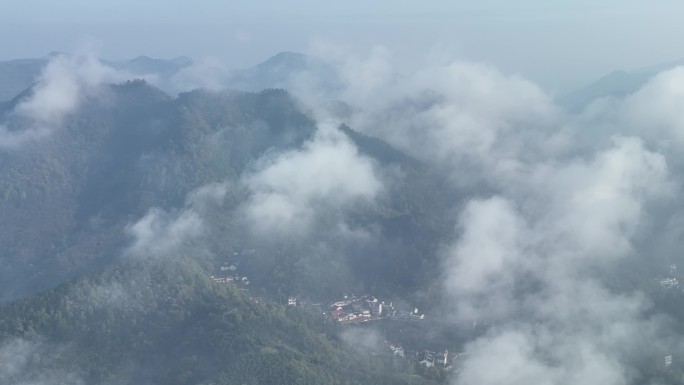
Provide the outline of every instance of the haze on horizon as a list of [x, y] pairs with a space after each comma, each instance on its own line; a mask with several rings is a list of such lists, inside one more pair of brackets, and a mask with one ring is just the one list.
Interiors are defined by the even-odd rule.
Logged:
[[417, 56], [437, 53], [454, 59], [481, 62], [493, 65], [508, 74], [520, 74], [554, 93], [565, 92], [578, 88], [614, 70], [629, 70], [679, 59], [684, 56], [678, 41], [684, 30], [679, 18], [684, 10], [684, 3], [668, 0], [648, 3], [631, 0], [572, 1], [564, 0], [549, 3], [538, 0], [510, 1], [497, 0], [452, 2], [441, 0], [427, 4], [407, 1], [367, 3], [359, 1], [325, 4], [308, 0], [299, 0], [285, 3], [271, 0], [254, 3], [243, 1], [222, 2], [218, 1], [185, 2], [152, 0], [141, 4], [130, 0], [89, 2], [82, 0], [55, 2], [29, 0], [20, 2], [4, 2], [0, 7], [0, 35], [10, 37], [0, 40], [0, 60], [43, 56], [52, 51], [72, 52], [84, 44], [95, 46], [104, 59], [126, 59], [141, 55], [166, 58], [185, 55], [198, 59], [212, 58], [234, 69], [251, 66], [280, 51], [310, 52], [312, 46], [321, 41], [362, 49], [380, 45], [391, 48], [399, 61], [410, 61]]

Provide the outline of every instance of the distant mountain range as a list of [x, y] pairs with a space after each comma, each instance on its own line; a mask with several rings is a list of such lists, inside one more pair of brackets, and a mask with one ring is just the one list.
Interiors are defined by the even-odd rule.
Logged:
[[[272, 88], [280, 88], [295, 92], [303, 85], [309, 89], [316, 89], [334, 97], [335, 93], [341, 89], [342, 85], [339, 74], [333, 66], [320, 59], [296, 52], [281, 52], [252, 67], [223, 73], [215, 79], [221, 88], [252, 92]], [[684, 64], [684, 60], [678, 60], [629, 71], [617, 70], [582, 88], [559, 96], [557, 100], [559, 105], [570, 111], [578, 112], [595, 100], [604, 97], [622, 98], [635, 92], [658, 73]], [[142, 77], [155, 77], [155, 85], [167, 92], [189, 91], [191, 89], [179, 90], [174, 76], [180, 76], [184, 70], [188, 70], [196, 64], [192, 59], [184, 56], [171, 59], [162, 59], [140, 56], [133, 59], [114, 61], [101, 59], [103, 65]], [[9, 100], [36, 82], [41, 72], [51, 58], [64, 53], [51, 53], [45, 57], [4, 61], [0, 61], [0, 102]]]
[[[425, 293], [439, 272], [436, 250], [454, 225], [446, 207], [450, 197], [427, 166], [378, 139], [364, 135], [343, 124], [334, 132], [375, 167], [393, 171], [378, 202], [354, 202], [344, 214], [344, 225], [338, 224], [339, 208], [323, 206], [314, 208], [323, 223], [309, 241], [299, 242], [296, 238], [277, 241], [251, 235], [239, 208], [251, 197], [243, 182], [257, 167], [280, 155], [305, 151], [317, 132], [317, 124], [287, 90], [269, 88], [258, 92], [193, 90], [173, 97], [142, 79], [116, 84], [100, 84], [46, 136], [0, 154], [0, 360], [17, 359], [18, 366], [0, 370], [0, 383], [193, 384], [446, 384], [443, 371], [414, 366], [411, 362], [371, 347], [360, 350], [344, 340], [339, 325], [324, 320], [318, 308], [300, 309], [279, 305], [276, 299], [293, 295], [320, 300], [349, 291], [387, 293], [399, 298]], [[164, 231], [168, 221], [181, 224], [187, 204], [199, 188], [226, 185], [225, 199], [202, 215], [201, 240], [131, 257], [131, 225], [159, 215], [143, 233]], [[239, 76], [246, 86], [266, 75], [274, 82], [289, 73], [288, 67], [307, 68], [307, 59], [296, 54], [285, 54]], [[0, 116], [11, 135], [33, 129], [29, 118], [11, 112], [36, 92], [30, 80], [27, 88], [0, 105]], [[173, 74], [191, 63], [183, 58], [168, 61], [140, 58], [121, 63], [107, 63], [131, 71]], [[231, 283], [216, 283], [211, 276], [226, 262], [239, 264], [240, 273], [249, 277], [251, 291], [243, 291]], [[372, 233], [373, 241], [364, 246], [335, 244], [338, 232], [359, 236]], [[26, 76], [44, 66], [47, 59], [37, 59], [13, 68]], [[241, 261], [229, 260], [245, 245], [259, 250]], [[334, 259], [321, 244], [326, 242], [336, 245]], [[154, 236], [152, 249], [165, 237]], [[168, 237], [178, 237], [172, 225]]]
[[226, 82], [228, 88], [247, 91], [256, 91], [268, 88], [278, 88], [291, 89], [296, 86], [295, 82], [308, 82], [312, 85], [329, 91], [333, 91], [340, 87], [340, 81], [334, 67], [319, 59], [299, 53], [291, 52], [282, 52], [251, 68], [236, 71], [232, 73]]
[[0, 101], [7, 101], [13, 98], [36, 82], [44, 67], [48, 64], [49, 58], [28, 59], [22, 59], [0, 62]]
[[[35, 83], [50, 60], [56, 56], [67, 54], [55, 52], [41, 58], [33, 58], [4, 61], [0, 61], [0, 101], [8, 101]], [[187, 57], [179, 57], [172, 59], [154, 59], [143, 55], [130, 60], [115, 61], [101, 60], [102, 64], [118, 70], [122, 70], [134, 75], [154, 75], [166, 78], [173, 76], [183, 69], [193, 65], [193, 60]]]
[[[300, 53], [290, 52], [282, 52], [253, 67], [222, 73], [217, 80], [222, 88], [246, 91], [258, 91], [270, 88], [279, 88], [291, 90], [303, 81], [319, 90], [333, 91], [339, 88], [340, 83], [335, 69], [323, 61]], [[181, 71], [189, 69], [196, 63], [191, 59], [183, 56], [171, 59], [162, 59], [140, 56], [133, 59], [116, 61], [100, 59], [101, 64], [140, 77], [154, 77], [155, 85], [168, 92], [189, 91], [190, 89], [178, 90], [174, 77], [181, 74]], [[61, 53], [51, 53], [45, 57], [4, 61], [0, 61], [0, 102], [9, 100], [35, 83], [50, 59], [58, 55], [68, 55]]]
[[622, 98], [631, 94], [637, 91], [651, 79], [658, 74], [662, 72], [684, 64], [684, 60], [680, 60], [672, 62], [663, 63], [631, 71], [620, 70], [612, 72], [593, 83], [576, 91], [561, 96], [558, 100], [560, 105], [571, 111], [580, 111], [595, 100], [606, 97]]
[[[320, 125], [288, 88], [305, 81], [333, 91], [341, 84], [333, 67], [301, 54], [285, 52], [249, 69], [232, 72], [219, 80], [228, 88], [220, 91], [194, 90], [173, 95], [143, 79], [95, 85], [42, 136], [24, 142], [21, 147], [0, 147], [0, 377], [0, 384], [351, 384], [439, 385], [453, 380], [441, 368], [421, 366], [386, 350], [380, 323], [346, 329], [322, 315], [325, 301], [345, 293], [369, 293], [439, 312], [443, 306], [444, 243], [454, 239], [458, 218], [453, 212], [471, 198], [449, 184], [443, 173], [425, 159], [420, 160], [380, 139], [361, 133], [346, 125]], [[51, 56], [0, 63], [0, 84], [5, 102], [0, 102], [0, 140], [36, 131], [35, 118], [14, 111], [41, 91], [34, 83]], [[627, 95], [661, 70], [657, 68], [637, 73], [618, 73], [603, 79], [565, 102], [577, 108], [598, 97]], [[141, 76], [151, 75], [170, 80], [195, 66], [191, 58], [155, 59], [142, 56], [125, 62], [100, 61], [103, 65]], [[373, 170], [382, 187], [371, 199], [351, 199], [335, 204], [347, 186], [368, 184], [337, 150]], [[258, 235], [251, 226], [245, 205], [267, 196], [256, 204], [267, 220], [288, 209], [296, 214]], [[412, 328], [422, 340], [443, 335], [411, 321], [386, 320], [400, 331]], [[266, 184], [263, 189], [253, 190], [254, 178], [280, 164], [276, 178], [288, 191]], [[428, 90], [400, 105], [414, 112], [414, 104], [430, 106], [441, 96]], [[297, 227], [297, 204], [314, 213], [311, 228]], [[657, 306], [684, 309], [684, 296], [674, 302], [669, 295], [658, 299]], [[443, 341], [453, 353], [466, 349], [459, 337]], [[319, 144], [325, 154], [311, 150], [320, 134], [336, 139]], [[309, 307], [287, 306], [289, 296], [306, 299]], [[319, 192], [333, 179], [330, 198]], [[622, 275], [615, 278], [625, 292], [630, 292]], [[220, 276], [238, 270], [243, 279]], [[323, 167], [307, 171], [309, 165], [322, 163]], [[674, 377], [681, 373], [657, 369]], [[655, 372], [650, 365], [643, 372]]]
[[145, 56], [139, 56], [133, 59], [121, 61], [103, 61], [103, 63], [117, 69], [123, 70], [136, 75], [154, 74], [165, 77], [171, 76], [177, 73], [181, 70], [194, 64], [193, 59], [183, 56], [172, 59], [156, 59]]
[[[121, 251], [125, 226], [154, 207], [169, 209], [181, 207], [188, 193], [206, 184], [237, 180], [261, 157], [299, 147], [315, 133], [315, 122], [301, 110], [294, 98], [287, 91], [272, 89], [256, 93], [237, 91], [210, 92], [197, 90], [173, 98], [145, 81], [132, 81], [118, 85], [105, 85], [98, 98], [88, 100], [65, 120], [62, 129], [52, 133], [50, 139], [31, 143], [19, 152], [0, 152], [0, 215], [8, 225], [0, 226], [0, 260], [4, 264], [0, 274], [0, 300], [11, 300], [59, 283], [68, 277], [107, 263]], [[445, 215], [446, 195], [425, 186], [435, 186], [437, 182], [421, 163], [378, 139], [363, 135], [343, 125], [340, 129], [355, 144], [359, 152], [382, 165], [402, 168], [402, 180], [394, 183], [377, 209], [362, 207], [349, 219], [360, 225], [379, 223], [378, 243], [373, 250], [361, 251], [349, 262], [357, 282], [375, 282], [376, 290], [408, 292], [426, 275], [435, 273], [437, 261], [414, 257], [437, 247], [440, 234], [452, 228]], [[305, 271], [286, 276], [285, 287], [296, 281], [302, 291]], [[0, 116], [7, 115], [20, 98], [0, 106]], [[295, 247], [286, 258], [301, 258], [306, 252]], [[350, 282], [335, 272], [335, 279], [328, 277], [328, 284]], [[386, 271], [387, 258], [402, 262]], [[224, 249], [226, 233], [215, 239]], [[22, 131], [22, 121], [9, 128]], [[246, 198], [238, 194], [235, 206]], [[265, 272], [264, 280], [276, 283]], [[259, 272], [269, 271], [261, 266]], [[327, 273], [313, 276], [326, 277]]]

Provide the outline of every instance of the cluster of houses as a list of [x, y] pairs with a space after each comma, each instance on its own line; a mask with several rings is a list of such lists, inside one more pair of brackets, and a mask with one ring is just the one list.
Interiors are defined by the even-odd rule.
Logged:
[[211, 276], [211, 279], [218, 283], [234, 283], [238, 284], [249, 285], [250, 283], [248, 277], [244, 276], [236, 275], [226, 275], [228, 276], [223, 276], [219, 277], [215, 276]]
[[389, 318], [399, 320], [416, 321], [425, 319], [425, 315], [418, 312], [418, 308], [414, 308], [413, 311], [400, 310], [395, 312], [393, 315], [389, 316]]
[[387, 304], [370, 295], [355, 296], [344, 295], [342, 299], [337, 300], [330, 304], [328, 313], [323, 313], [338, 322], [347, 323], [354, 323], [363, 322], [380, 319], [388, 316], [396, 311], [391, 302]]
[[299, 298], [290, 296], [287, 300], [287, 304], [290, 306], [311, 307], [319, 307], [324, 306], [320, 303], [318, 303], [308, 299]]
[[[419, 351], [414, 351], [406, 350], [399, 345], [385, 340], [385, 344], [392, 354], [406, 359], [414, 363], [417, 363], [426, 367], [437, 367], [449, 370], [453, 369], [451, 363], [453, 359], [449, 354], [448, 350], [444, 350], [443, 352], [436, 352], [427, 350]], [[467, 353], [460, 353], [455, 356], [457, 357], [461, 357]]]
[[659, 279], [659, 283], [660, 287], [664, 289], [668, 289], [679, 288], [679, 280], [673, 276], [677, 273], [677, 267], [675, 264], [671, 264], [669, 268], [670, 272], [670, 277]]
[[343, 323], [355, 323], [364, 322], [386, 318], [395, 319], [417, 320], [424, 319], [424, 315], [418, 313], [417, 307], [412, 311], [405, 311], [397, 310], [392, 302], [381, 301], [376, 297], [369, 295], [354, 296], [344, 295], [343, 298], [335, 301], [330, 304], [328, 312], [324, 314], [337, 321]]
[[249, 279], [245, 276], [241, 276], [237, 273], [239, 262], [233, 263], [225, 263], [220, 266], [218, 275], [212, 275], [211, 279], [218, 283], [233, 283], [245, 285], [249, 285]]
[[659, 284], [661, 288], [666, 289], [678, 288], [679, 286], [679, 282], [677, 278], [664, 278], [659, 280]]

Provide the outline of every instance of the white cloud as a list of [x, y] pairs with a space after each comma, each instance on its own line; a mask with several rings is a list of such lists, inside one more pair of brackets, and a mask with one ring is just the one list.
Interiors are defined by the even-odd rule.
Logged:
[[371, 160], [361, 155], [351, 141], [331, 124], [321, 124], [313, 139], [304, 144], [303, 149], [286, 152], [264, 162], [257, 172], [247, 177], [245, 183], [251, 191], [252, 195], [245, 209], [249, 221], [257, 232], [281, 234], [302, 232], [306, 233], [310, 228], [318, 210], [325, 208], [334, 212], [354, 202], [373, 200], [382, 189], [382, 183]]
[[130, 255], [153, 256], [157, 256], [176, 251], [182, 245], [189, 240], [194, 238], [200, 235], [203, 229], [203, 224], [198, 214], [192, 211], [182, 211], [176, 214], [165, 212], [159, 209], [151, 209], [142, 219], [127, 228], [127, 232], [132, 236], [134, 240], [132, 245], [128, 251]]
[[52, 346], [48, 344], [19, 338], [6, 339], [0, 347], [0, 382], [8, 384], [25, 385], [49, 385], [68, 384], [79, 385], [84, 383], [78, 376], [61, 369], [59, 358], [65, 348], [60, 346]]
[[489, 339], [481, 339], [470, 346], [472, 357], [465, 362], [459, 381], [460, 385], [480, 384], [485, 385], [507, 383], [524, 384], [522, 383], [555, 385], [568, 384], [627, 384], [628, 374], [624, 367], [610, 353], [597, 351], [594, 345], [583, 340], [569, 341], [554, 336], [554, 332], [546, 330], [542, 326], [537, 329], [508, 330]]
[[615, 294], [605, 288], [599, 277], [618, 260], [634, 254], [633, 241], [639, 230], [647, 232], [648, 205], [672, 196], [673, 187], [664, 157], [645, 148], [640, 140], [633, 138], [617, 138], [610, 148], [599, 152], [589, 159], [576, 159], [570, 162], [537, 164], [528, 176], [512, 182], [519, 185], [502, 191], [506, 196], [471, 201], [461, 215], [459, 240], [445, 249], [445, 285], [458, 316], [467, 319], [495, 319], [499, 322], [496, 330], [467, 346], [471, 355], [466, 361], [459, 384], [496, 384], [507, 379], [513, 383], [584, 384], [624, 384], [629, 375], [627, 357], [639, 343], [654, 342], [665, 329], [660, 320], [648, 318], [648, 301], [638, 293]]
[[[465, 384], [533, 383], [538, 384], [625, 384], [630, 378], [628, 355], [647, 342], [670, 346], [659, 336], [667, 330], [662, 320], [648, 315], [649, 299], [637, 290], [614, 294], [602, 280], [602, 273], [640, 252], [635, 243], [637, 237], [651, 236], [650, 221], [661, 220], [650, 210], [655, 204], [682, 211], [673, 201], [678, 185], [670, 162], [675, 153], [667, 142], [682, 143], [684, 124], [679, 107], [684, 104], [684, 70], [679, 68], [660, 75], [625, 101], [599, 100], [579, 117], [567, 117], [538, 86], [516, 75], [508, 75], [486, 65], [460, 61], [436, 62], [403, 76], [391, 51], [377, 46], [366, 57], [330, 47], [318, 47], [338, 68], [343, 87], [334, 94], [351, 107], [348, 119], [353, 128], [384, 139], [438, 169], [452, 181], [451, 188], [465, 200], [456, 231], [457, 240], [441, 248], [444, 265], [443, 284], [456, 317], [471, 319], [493, 318], [499, 321], [495, 330], [471, 343], [459, 382]], [[328, 122], [301, 148], [265, 157], [242, 181], [250, 195], [240, 212], [256, 234], [299, 236], [315, 231], [324, 222], [332, 233], [361, 244], [376, 234], [346, 225], [343, 212], [357, 205], [371, 204], [382, 193], [384, 169], [360, 152], [352, 142]], [[115, 75], [84, 58], [74, 62], [64, 58], [49, 65], [34, 96], [19, 106], [16, 113], [37, 122], [24, 139], [6, 130], [0, 132], [0, 146], [11, 146], [43, 135], [79, 105], [86, 91]], [[133, 239], [129, 255], [160, 256], [175, 253], [200, 238], [207, 229], [202, 215], [226, 196], [226, 184], [210, 184], [190, 194], [184, 207], [174, 211], [151, 209], [142, 219], [127, 228]], [[219, 88], [224, 73], [220, 65], [208, 61], [177, 74], [176, 81]], [[318, 90], [306, 90], [313, 82], [303, 82], [297, 90], [310, 103], [323, 94]], [[313, 246], [332, 255], [339, 252], [332, 241]], [[323, 102], [314, 109], [323, 116], [329, 112]], [[331, 221], [323, 221], [323, 215], [336, 217]]]
[[[322, 90], [304, 90], [306, 83], [293, 90], [322, 117], [338, 116], [358, 131], [381, 138], [415, 157], [438, 167], [456, 183], [462, 185], [472, 184], [478, 181], [494, 183], [504, 174], [523, 166], [530, 157], [535, 158], [566, 152], [571, 140], [566, 129], [559, 129], [562, 115], [548, 95], [538, 86], [517, 75], [507, 75], [488, 65], [458, 60], [444, 60], [424, 62], [414, 57], [411, 64], [403, 64], [387, 48], [380, 46], [374, 48], [365, 56], [336, 46], [319, 42], [312, 49], [313, 53], [333, 64], [342, 80], [341, 90], [327, 95], [340, 100], [350, 107], [341, 114], [321, 97]], [[434, 59], [431, 55], [423, 60]]]
[[446, 252], [448, 256], [446, 263], [446, 289], [451, 293], [455, 293], [459, 315], [467, 318], [490, 317], [501, 317], [510, 313], [515, 305], [513, 288], [516, 276], [520, 273], [519, 269], [525, 270], [529, 269], [529, 259], [535, 256], [525, 254], [527, 225], [508, 200], [497, 197], [489, 199], [471, 201], [462, 213], [459, 226], [462, 233], [458, 243], [451, 246]]
[[176, 93], [189, 91], [195, 89], [204, 89], [212, 91], [218, 91], [226, 88], [227, 80], [229, 76], [229, 71], [227, 67], [217, 59], [210, 57], [205, 57], [192, 65], [184, 68], [169, 78], [167, 88]]
[[630, 240], [635, 234], [638, 226], [644, 215], [644, 205], [656, 199], [668, 197], [674, 187], [669, 179], [669, 173], [664, 155], [646, 150], [642, 142], [635, 138], [617, 138], [610, 149], [598, 153], [589, 161], [576, 161], [554, 167], [544, 167], [535, 177], [535, 188], [544, 195], [538, 198], [540, 201], [549, 200], [545, 207], [546, 215], [541, 224], [547, 229], [552, 229], [553, 235], [548, 235], [574, 255], [600, 256], [604, 259], [622, 255], [631, 251]]
[[[625, 384], [630, 379], [630, 357], [643, 343], [657, 341], [660, 349], [671, 345], [660, 337], [668, 331], [662, 319], [648, 315], [649, 300], [637, 290], [614, 294], [601, 279], [604, 272], [644, 251], [636, 248], [635, 238], [652, 235], [651, 221], [662, 220], [649, 210], [656, 204], [678, 209], [672, 202], [678, 187], [668, 166], [672, 152], [661, 151], [660, 141], [680, 140], [682, 121], [677, 114], [683, 76], [680, 69], [663, 74], [623, 103], [615, 100], [598, 102], [581, 116], [567, 116], [553, 105], [550, 97], [532, 83], [516, 75], [507, 75], [489, 66], [461, 61], [445, 61], [414, 70], [411, 77], [401, 75], [391, 51], [378, 46], [365, 57], [325, 47], [319, 50], [333, 59], [344, 85], [333, 94], [350, 106], [348, 122], [356, 129], [384, 139], [438, 169], [450, 178], [453, 190], [467, 201], [457, 223], [457, 241], [443, 247], [444, 268], [443, 283], [457, 318], [499, 320], [496, 329], [471, 343], [459, 382], [463, 384], [535, 383], [548, 384]], [[380, 166], [358, 152], [353, 143], [330, 124], [323, 124], [314, 138], [299, 149], [268, 157], [242, 181], [251, 194], [242, 211], [254, 232], [271, 236], [308, 234], [320, 224], [320, 213], [335, 216], [355, 204], [372, 202], [383, 189]], [[202, 231], [190, 209], [166, 217], [153, 211], [138, 224], [141, 244], [154, 244], [147, 239], [159, 239], [164, 247], [177, 248], [175, 241]], [[369, 234], [336, 219], [331, 229], [352, 238], [368, 239]], [[306, 89], [310, 84], [305, 81], [297, 91], [310, 103], [325, 93]], [[323, 117], [333, 115], [322, 102], [313, 109]]]
[[627, 98], [621, 106], [620, 112], [625, 126], [647, 139], [655, 141], [665, 147], [670, 147], [673, 152], [684, 144], [684, 118], [681, 113], [684, 106], [684, 67], [675, 67], [656, 76], [637, 92]]
[[[677, 171], [667, 167], [675, 154], [662, 144], [672, 139], [680, 141], [683, 121], [677, 115], [681, 69], [665, 73], [624, 102], [615, 100], [599, 102], [581, 116], [570, 116], [559, 110], [539, 87], [516, 75], [506, 75], [488, 66], [455, 60], [425, 66], [402, 77], [389, 51], [377, 48], [365, 59], [324, 44], [318, 51], [331, 58], [347, 81], [338, 96], [352, 108], [346, 118], [352, 127], [385, 140], [442, 171], [451, 181], [455, 194], [466, 201], [457, 226], [458, 240], [444, 247], [444, 288], [458, 318], [500, 320], [493, 332], [473, 342], [459, 384], [537, 383], [560, 384], [625, 384], [632, 374], [627, 358], [639, 350], [638, 345], [658, 340], [655, 350], [672, 345], [658, 336], [670, 333], [661, 319], [648, 316], [649, 300], [637, 291], [617, 294], [606, 288], [602, 276], [627, 258], [643, 258], [635, 240], [659, 236], [651, 226], [666, 220], [670, 213], [654, 212], [654, 207], [679, 209], [673, 198], [678, 190]], [[319, 103], [321, 116], [332, 113]]]
[[75, 111], [81, 104], [84, 98], [94, 95], [99, 85], [108, 82], [119, 82], [131, 77], [126, 74], [102, 65], [91, 52], [72, 56], [61, 55], [53, 57], [47, 65], [28, 97], [20, 102], [13, 111], [15, 115], [28, 122], [25, 128], [11, 130], [5, 125], [0, 124], [0, 148], [10, 149], [20, 147], [25, 144], [46, 137], [62, 124], [64, 118]]
[[220, 204], [226, 193], [226, 184], [212, 183], [201, 187], [188, 194], [185, 206], [179, 210], [165, 211], [159, 208], [153, 208], [141, 219], [125, 228], [127, 232], [132, 238], [132, 243], [125, 253], [128, 255], [146, 257], [163, 257], [177, 255], [183, 251], [186, 246], [190, 245], [204, 234], [206, 228], [203, 217], [213, 204]]

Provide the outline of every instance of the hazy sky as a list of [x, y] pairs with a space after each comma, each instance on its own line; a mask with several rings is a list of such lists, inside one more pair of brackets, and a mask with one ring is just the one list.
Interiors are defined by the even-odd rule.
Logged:
[[66, 0], [62, 1], [30, 0], [4, 0], [0, 7], [0, 59], [42, 56], [51, 51], [73, 51], [84, 44], [96, 45], [102, 57], [113, 59], [129, 58], [142, 54], [158, 57], [190, 56], [194, 58], [213, 57], [233, 67], [250, 66], [277, 52], [285, 50], [306, 51], [313, 41], [322, 41], [365, 49], [374, 45], [384, 45], [395, 51], [399, 59], [406, 60], [431, 50], [441, 51], [455, 58], [491, 63], [507, 73], [519, 73], [552, 90], [564, 90], [591, 80], [615, 69], [631, 69], [684, 58], [680, 40], [684, 33], [684, 25], [679, 19], [684, 12], [684, 3], [672, 0], [641, 1], [629, 0], [518, 0], [438, 1], [424, 2], [400, 0], [325, 2], [310, 0], [281, 1], [201, 0], [192, 2], [172, 0], [151, 0], [143, 2], [130, 0]]

